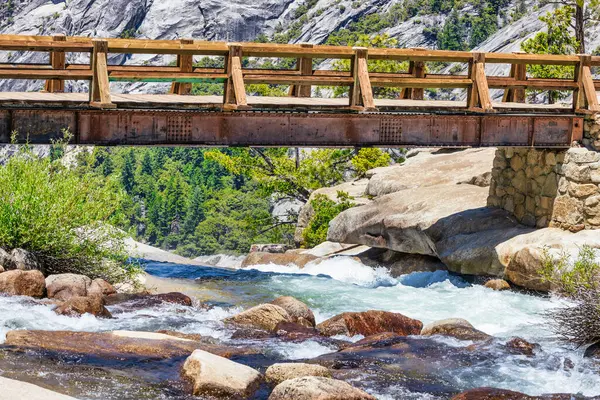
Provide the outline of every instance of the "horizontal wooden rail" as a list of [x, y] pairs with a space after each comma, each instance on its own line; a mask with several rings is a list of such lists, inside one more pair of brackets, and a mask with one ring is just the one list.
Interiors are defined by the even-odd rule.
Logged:
[[[525, 90], [573, 92], [573, 110], [586, 113], [600, 111], [595, 91], [600, 89], [600, 80], [593, 80], [591, 67], [600, 66], [600, 57], [585, 55], [546, 55], [518, 53], [478, 53], [463, 51], [448, 51], [417, 48], [408, 49], [388, 48], [355, 48], [331, 45], [214, 42], [189, 39], [173, 40], [129, 39], [95, 39], [83, 37], [12, 35], [0, 35], [0, 51], [48, 52], [51, 56], [49, 64], [0, 63], [0, 79], [38, 79], [46, 81], [45, 92], [63, 92], [65, 80], [91, 80], [90, 104], [102, 108], [115, 107], [111, 100], [109, 82], [172, 82], [170, 94], [186, 95], [191, 93], [192, 83], [220, 83], [224, 85], [223, 108], [229, 110], [249, 109], [246, 98], [246, 84], [288, 85], [290, 97], [310, 97], [314, 86], [349, 86], [348, 110], [375, 111], [373, 88], [389, 87], [402, 89], [398, 96], [402, 99], [424, 100], [424, 89], [466, 89], [467, 97], [466, 110], [484, 112], [494, 112], [489, 89], [500, 89], [505, 91], [503, 102], [526, 102]], [[116, 54], [174, 55], [178, 58], [175, 66], [125, 65], [110, 65], [110, 56]], [[526, 65], [550, 65], [573, 66], [574, 79], [540, 79], [527, 77]], [[296, 69], [245, 68], [248, 58], [287, 58], [296, 60]], [[369, 72], [370, 60], [408, 62], [407, 72], [398, 73]], [[427, 62], [459, 63], [464, 65], [463, 75], [427, 73]], [[340, 71], [313, 69], [314, 59], [349, 60], [350, 70]], [[222, 68], [202, 68], [194, 65], [194, 56], [220, 57], [224, 64]], [[486, 76], [485, 64], [509, 64], [511, 68], [509, 76]], [[69, 53], [90, 53], [90, 62], [81, 64], [68, 63]]]

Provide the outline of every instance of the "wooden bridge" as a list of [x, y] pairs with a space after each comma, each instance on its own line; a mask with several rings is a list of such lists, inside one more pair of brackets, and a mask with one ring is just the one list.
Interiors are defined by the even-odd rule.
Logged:
[[[565, 147], [582, 138], [584, 117], [600, 111], [596, 91], [600, 86], [600, 80], [593, 80], [591, 68], [600, 65], [600, 58], [587, 55], [543, 55], [402, 49], [358, 48], [304, 44], [292, 45], [211, 42], [192, 40], [169, 41], [165, 40], [95, 39], [81, 37], [0, 35], [0, 52], [42, 52], [50, 55], [46, 64], [0, 63], [0, 80], [45, 80], [44, 90], [40, 92], [0, 92], [0, 144], [9, 142], [12, 132], [17, 132], [19, 141], [47, 144], [67, 127], [74, 135], [74, 142], [82, 144], [129, 145], [295, 146], [516, 146]], [[170, 94], [111, 94], [110, 82], [171, 82]], [[172, 55], [177, 57], [176, 65], [109, 65], [110, 54]], [[572, 105], [526, 104], [525, 89], [573, 92]], [[572, 65], [575, 79], [538, 79], [527, 77], [526, 65]], [[246, 68], [248, 58], [283, 58], [296, 60], [294, 70]], [[465, 101], [424, 101], [424, 88], [466, 89]], [[288, 97], [247, 96], [246, 84], [286, 85], [290, 88]], [[409, 61], [405, 73], [369, 73], [370, 60]], [[427, 62], [460, 63], [467, 66], [465, 75], [427, 73]], [[344, 86], [349, 88], [349, 98], [311, 98], [314, 87]], [[223, 96], [191, 96], [192, 83], [218, 83], [224, 86]], [[313, 64], [332, 65], [313, 61], [349, 59], [350, 71], [314, 69]], [[374, 99], [373, 87], [402, 88], [398, 99]], [[223, 68], [202, 68], [195, 65], [194, 56], [213, 56], [222, 60]], [[510, 76], [486, 76], [485, 64], [510, 64]], [[64, 93], [65, 81], [89, 81], [89, 93]], [[67, 62], [67, 55], [73, 53], [89, 54], [89, 62], [73, 64]], [[503, 89], [502, 101], [493, 103], [489, 89]]]

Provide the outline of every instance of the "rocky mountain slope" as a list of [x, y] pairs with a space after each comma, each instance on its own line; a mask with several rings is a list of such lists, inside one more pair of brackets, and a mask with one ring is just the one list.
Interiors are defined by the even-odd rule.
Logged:
[[[434, 48], [438, 46], [433, 32], [439, 32], [450, 13], [447, 6], [444, 11], [429, 14], [420, 12], [411, 17], [404, 11], [411, 0], [262, 0], [250, 2], [243, 0], [176, 0], [165, 2], [149, 0], [6, 0], [0, 6], [0, 33], [7, 34], [43, 35], [60, 34], [99, 37], [132, 37], [160, 39], [192, 38], [214, 40], [247, 41], [266, 39], [295, 43], [300, 42], [325, 43], [332, 33], [344, 29], [385, 33], [397, 39], [399, 47], [421, 47]], [[498, 30], [473, 49], [477, 51], [517, 51], [521, 42], [544, 28], [538, 17], [552, 6], [538, 8], [535, 0], [513, 0], [501, 5], [498, 17]], [[115, 63], [169, 63], [173, 57], [153, 57], [145, 55], [115, 55], [110, 62]], [[47, 62], [47, 56], [41, 54], [0, 52], [0, 61]], [[0, 90], [36, 90], [42, 83], [0, 81]], [[463, 16], [476, 15], [473, 1], [452, 6]], [[592, 50], [600, 45], [600, 38], [593, 26], [589, 32], [588, 49]], [[508, 66], [488, 66], [489, 72], [504, 73]], [[121, 87], [124, 92], [139, 90], [139, 85], [132, 84]], [[71, 62], [84, 59], [85, 55], [69, 55]], [[524, 13], [515, 12], [517, 7], [529, 9]], [[84, 87], [70, 86], [74, 91]]]

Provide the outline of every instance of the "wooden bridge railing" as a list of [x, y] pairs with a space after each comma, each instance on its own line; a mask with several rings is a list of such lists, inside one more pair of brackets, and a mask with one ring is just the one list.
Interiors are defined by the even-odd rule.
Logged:
[[[65, 80], [90, 80], [90, 105], [99, 108], [114, 108], [109, 87], [109, 81], [172, 82], [171, 94], [190, 95], [192, 82], [215, 82], [224, 84], [223, 108], [229, 110], [251, 109], [247, 103], [245, 85], [255, 83], [290, 85], [289, 96], [310, 97], [312, 86], [345, 86], [350, 87], [348, 109], [360, 111], [376, 111], [372, 87], [393, 87], [402, 88], [400, 99], [422, 100], [424, 88], [463, 88], [467, 90], [466, 111], [493, 112], [490, 89], [503, 89], [505, 93], [503, 101], [524, 103], [526, 89], [573, 91], [573, 112], [594, 113], [600, 111], [596, 93], [600, 86], [600, 80], [593, 80], [591, 67], [600, 65], [600, 58], [587, 55], [538, 55], [519, 53], [486, 53], [416, 49], [391, 49], [330, 46], [301, 44], [291, 45], [252, 43], [231, 43], [188, 40], [93, 39], [80, 37], [0, 35], [0, 51], [29, 51], [50, 53], [50, 62], [46, 64], [0, 64], [0, 79], [46, 79], [45, 92], [63, 92]], [[177, 66], [108, 65], [108, 55], [117, 54], [167, 54], [177, 56]], [[527, 77], [526, 66], [531, 64], [574, 66], [574, 79], [540, 79]], [[296, 68], [292, 70], [258, 69], [243, 68], [242, 57], [297, 58]], [[409, 61], [409, 70], [405, 73], [368, 73], [368, 60]], [[468, 65], [468, 75], [427, 74], [424, 67], [426, 62], [464, 63]], [[349, 72], [328, 70], [313, 70], [313, 59], [349, 59], [351, 68]], [[225, 59], [224, 68], [195, 68], [193, 56], [219, 56]], [[486, 76], [485, 64], [511, 64], [510, 76]], [[70, 64], [66, 62], [66, 53], [90, 53], [89, 64]]]

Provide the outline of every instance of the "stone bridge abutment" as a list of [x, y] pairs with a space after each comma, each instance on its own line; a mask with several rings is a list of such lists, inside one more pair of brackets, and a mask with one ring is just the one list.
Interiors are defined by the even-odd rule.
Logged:
[[571, 149], [551, 149], [505, 147], [497, 149], [493, 165], [488, 206], [502, 208], [511, 213], [522, 224], [533, 227], [555, 227], [575, 232], [587, 229], [600, 229], [600, 151], [600, 117], [586, 119], [583, 143], [574, 143]]

